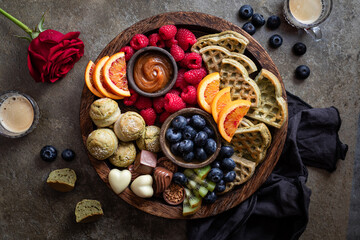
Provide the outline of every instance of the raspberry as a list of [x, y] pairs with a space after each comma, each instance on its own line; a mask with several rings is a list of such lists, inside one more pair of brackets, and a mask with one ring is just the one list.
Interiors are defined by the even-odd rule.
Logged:
[[177, 45], [173, 45], [170, 50], [170, 53], [173, 57], [176, 62], [178, 62], [184, 59], [185, 55], [185, 53], [183, 49], [179, 46]]
[[177, 32], [176, 36], [175, 37], [177, 41], [178, 39], [178, 45], [185, 51], [197, 41], [195, 36], [192, 32], [187, 29], [179, 29]]
[[181, 63], [183, 65], [190, 69], [197, 69], [201, 67], [202, 65], [202, 58], [200, 54], [193, 52], [191, 53], [186, 53]]
[[193, 105], [197, 103], [197, 91], [195, 87], [190, 85], [185, 88], [181, 94], [181, 97], [185, 103]]
[[130, 44], [133, 49], [138, 50], [147, 46], [148, 46], [149, 42], [149, 40], [145, 35], [141, 34], [137, 34], [131, 39]]
[[124, 52], [125, 54], [125, 60], [128, 61], [133, 55], [135, 51], [134, 50], [131, 46], [125, 46], [121, 48], [119, 52]]
[[161, 27], [160, 26], [159, 33], [159, 34], [163, 40], [168, 40], [175, 37], [176, 33], [177, 33], [177, 29], [176, 26], [172, 25], [165, 25]]
[[163, 48], [165, 47], [165, 43], [163, 39], [161, 39], [160, 35], [156, 33], [149, 35], [149, 44], [150, 46], [154, 46], [158, 47]]
[[166, 47], [170, 48], [174, 45], [177, 45], [178, 43], [178, 41], [174, 38], [169, 39], [171, 40], [165, 40], [165, 43]]
[[172, 114], [170, 113], [165, 111], [165, 112], [162, 113], [159, 118], [160, 123], [166, 122], [164, 121]]
[[177, 95], [172, 93], [167, 93], [165, 96], [165, 102], [164, 107], [167, 112], [173, 113], [182, 109], [186, 107], [186, 105], [182, 99]]
[[130, 106], [135, 105], [133, 104], [137, 101], [138, 97], [138, 93], [136, 93], [133, 89], [129, 89], [129, 90], [131, 94], [131, 96], [129, 97], [125, 97], [123, 101], [126, 106]]
[[148, 109], [144, 109], [140, 111], [140, 114], [143, 118], [146, 124], [146, 125], [151, 126], [149, 125], [154, 125], [156, 118], [156, 114], [153, 108], [146, 108]]
[[164, 97], [156, 97], [158, 98], [154, 98], [153, 101], [153, 106], [156, 113], [162, 113], [164, 109], [164, 104], [165, 102]]
[[137, 109], [142, 110], [142, 109], [151, 108], [152, 106], [152, 102], [151, 98], [146, 97], [142, 96], [139, 96], [137, 100], [134, 105]]
[[185, 72], [184, 77], [185, 81], [186, 81], [192, 85], [196, 86], [207, 74], [207, 73], [206, 69], [202, 67], [203, 68], [188, 70], [190, 71]]
[[169, 89], [168, 93], [174, 94], [178, 96], [180, 96], [180, 91], [174, 88], [170, 90]]
[[185, 88], [189, 85], [188, 84], [185, 80], [184, 78], [184, 74], [187, 70], [182, 68], [178, 70], [178, 73], [177, 78], [175, 83], [175, 87], [177, 87], [183, 90]]

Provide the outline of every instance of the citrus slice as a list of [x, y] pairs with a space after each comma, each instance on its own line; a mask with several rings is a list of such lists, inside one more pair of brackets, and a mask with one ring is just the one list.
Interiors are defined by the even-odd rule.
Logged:
[[219, 115], [218, 122], [218, 128], [221, 135], [226, 141], [231, 142], [231, 140], [242, 119], [246, 114], [250, 108], [251, 102], [246, 100], [237, 100], [229, 103], [221, 110]]
[[218, 92], [215, 96], [211, 104], [211, 111], [215, 122], [218, 123], [218, 119], [220, 111], [230, 102], [231, 102], [231, 96], [230, 91], [231, 87], [226, 87]]
[[220, 78], [220, 74], [218, 72], [214, 72], [214, 73], [209, 74], [203, 79], [200, 82], [197, 89], [197, 101], [201, 108], [209, 113], [211, 113], [211, 104], [215, 96], [219, 91]]
[[85, 82], [89, 90], [95, 95], [101, 98], [105, 96], [99, 92], [95, 87], [93, 76], [93, 72], [95, 67], [95, 64], [90, 60], [86, 68], [85, 73]]
[[106, 62], [102, 69], [102, 73], [104, 77], [105, 81], [105, 84], [115, 93], [120, 96], [126, 97], [130, 97], [130, 92], [128, 88], [128, 84], [126, 74], [126, 65], [125, 56], [124, 52], [118, 52], [110, 57]]
[[106, 97], [113, 99], [123, 99], [123, 97], [121, 96], [119, 96], [113, 93], [109, 87], [105, 84], [105, 80], [101, 70], [103, 70], [102, 69], [106, 62], [109, 58], [109, 56], [106, 56], [102, 58], [96, 63], [93, 74], [94, 84], [97, 90]]

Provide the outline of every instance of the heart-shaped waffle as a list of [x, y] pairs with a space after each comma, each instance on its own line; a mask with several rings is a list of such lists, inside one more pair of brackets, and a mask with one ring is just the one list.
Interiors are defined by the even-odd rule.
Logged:
[[261, 101], [260, 105], [256, 108], [250, 108], [246, 116], [258, 120], [267, 124], [274, 127], [279, 128], [283, 125], [286, 120], [287, 116], [287, 105], [286, 101], [282, 98], [282, 88], [280, 83], [276, 76], [272, 73], [266, 69], [262, 69], [255, 79], [255, 81], [259, 88], [261, 93]]
[[231, 52], [242, 53], [240, 54], [244, 53], [245, 49], [249, 42], [249, 40], [245, 37], [239, 33], [232, 31], [226, 31], [216, 34], [212, 34], [203, 36], [197, 39], [197, 42], [192, 46], [191, 51], [194, 52], [198, 52], [199, 54], [200, 49], [211, 45], [215, 46], [219, 46], [223, 47], [227, 49]]
[[259, 123], [259, 124], [247, 127], [242, 127], [237, 129], [232, 139], [231, 144], [235, 151], [236, 156], [245, 158], [254, 162], [258, 164], [263, 161], [266, 155], [267, 150], [270, 145], [271, 141], [271, 134], [267, 126], [263, 123]]
[[249, 79], [248, 73], [243, 65], [232, 59], [228, 59], [226, 58], [222, 60], [220, 72], [220, 89], [227, 87], [231, 87], [230, 93], [232, 100], [242, 99], [247, 100], [251, 102], [251, 107], [257, 107], [260, 103], [260, 91], [256, 83], [250, 77]]
[[233, 154], [232, 159], [236, 162], [236, 166], [234, 170], [236, 173], [236, 177], [234, 181], [226, 183], [226, 187], [225, 191], [220, 194], [223, 194], [227, 192], [228, 192], [234, 188], [235, 186], [240, 185], [244, 183], [250, 179], [253, 175], [255, 171], [256, 166], [256, 162], [250, 161], [244, 158], [239, 157]]
[[216, 46], [210, 45], [199, 50], [200, 53], [209, 73], [215, 72], [219, 72], [222, 60], [226, 58], [234, 59], [243, 65], [249, 74], [258, 70], [255, 64], [251, 59], [244, 55], [239, 53], [231, 52], [225, 48], [220, 46]]

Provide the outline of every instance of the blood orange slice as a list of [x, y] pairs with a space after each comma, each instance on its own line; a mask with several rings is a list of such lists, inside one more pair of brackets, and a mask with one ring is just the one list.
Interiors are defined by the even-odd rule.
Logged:
[[131, 95], [129, 90], [128, 88], [128, 84], [126, 76], [126, 65], [125, 56], [124, 52], [120, 52], [113, 55], [108, 59], [103, 67], [102, 72], [103, 75], [105, 80], [105, 84], [115, 93], [120, 96], [127, 97]]
[[219, 92], [220, 76], [218, 72], [215, 72], [208, 75], [203, 79], [201, 81], [198, 86], [197, 91], [197, 101], [201, 108], [209, 113], [211, 113], [211, 104], [216, 94]]
[[96, 63], [93, 74], [94, 82], [94, 84], [97, 90], [106, 97], [114, 99], [123, 99], [123, 97], [115, 94], [116, 93], [113, 93], [111, 89], [105, 84], [105, 80], [101, 70], [103, 70], [102, 69], [106, 62], [109, 58], [109, 56], [106, 56], [102, 58]]
[[218, 123], [218, 119], [220, 111], [229, 103], [231, 102], [231, 100], [230, 87], [226, 87], [218, 92], [215, 96], [211, 104], [212, 114], [215, 122]]
[[218, 128], [221, 135], [226, 141], [231, 142], [231, 140], [242, 119], [246, 114], [250, 108], [251, 102], [246, 100], [237, 100], [229, 103], [220, 111], [218, 122]]
[[85, 81], [85, 82], [88, 88], [92, 93], [98, 97], [100, 97], [101, 98], [105, 96], [99, 92], [96, 88], [94, 82], [93, 76], [93, 72], [95, 67], [95, 64], [90, 60], [86, 68], [85, 73], [85, 77], [84, 75]]

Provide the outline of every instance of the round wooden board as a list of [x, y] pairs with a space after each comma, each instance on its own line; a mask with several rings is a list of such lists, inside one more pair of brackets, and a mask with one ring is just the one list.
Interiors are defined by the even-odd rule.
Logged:
[[[223, 19], [213, 16], [196, 12], [171, 12], [157, 15], [141, 21], [133, 25], [122, 32], [109, 43], [99, 55], [96, 61], [104, 56], [113, 54], [119, 51], [121, 47], [127, 45], [135, 34], [140, 33], [148, 34], [154, 32], [163, 25], [173, 24], [179, 27], [184, 27], [190, 30], [198, 37], [206, 34], [210, 34], [228, 30], [232, 30], [240, 33], [247, 37], [250, 42], [245, 53], [248, 56], [256, 63], [259, 69], [264, 68], [275, 74], [282, 84], [282, 90], [283, 97], [286, 101], [286, 92], [280, 75], [277, 68], [264, 48], [258, 42], [239, 27]], [[270, 174], [275, 166], [279, 158], [283, 148], [286, 136], [288, 122], [286, 121], [281, 129], [271, 128], [272, 136], [272, 142], [265, 159], [256, 169], [253, 177], [247, 182], [241, 186], [236, 188], [230, 192], [220, 196], [214, 204], [206, 205], [204, 204], [196, 214], [186, 217], [182, 217], [182, 205], [176, 206], [170, 206], [163, 200], [159, 198], [142, 199], [138, 197], [128, 188], [119, 195], [124, 201], [137, 208], [150, 214], [166, 218], [177, 219], [182, 219], [201, 218], [219, 214], [238, 205], [250, 196], [263, 184]], [[91, 103], [95, 100], [95, 97], [84, 84], [81, 98], [80, 113], [80, 124], [83, 141], [86, 146], [86, 138], [90, 132], [94, 130], [94, 126], [89, 116], [89, 111]], [[109, 167], [105, 161], [99, 161], [88, 154], [91, 163], [102, 180], [110, 187], [108, 180]]]

